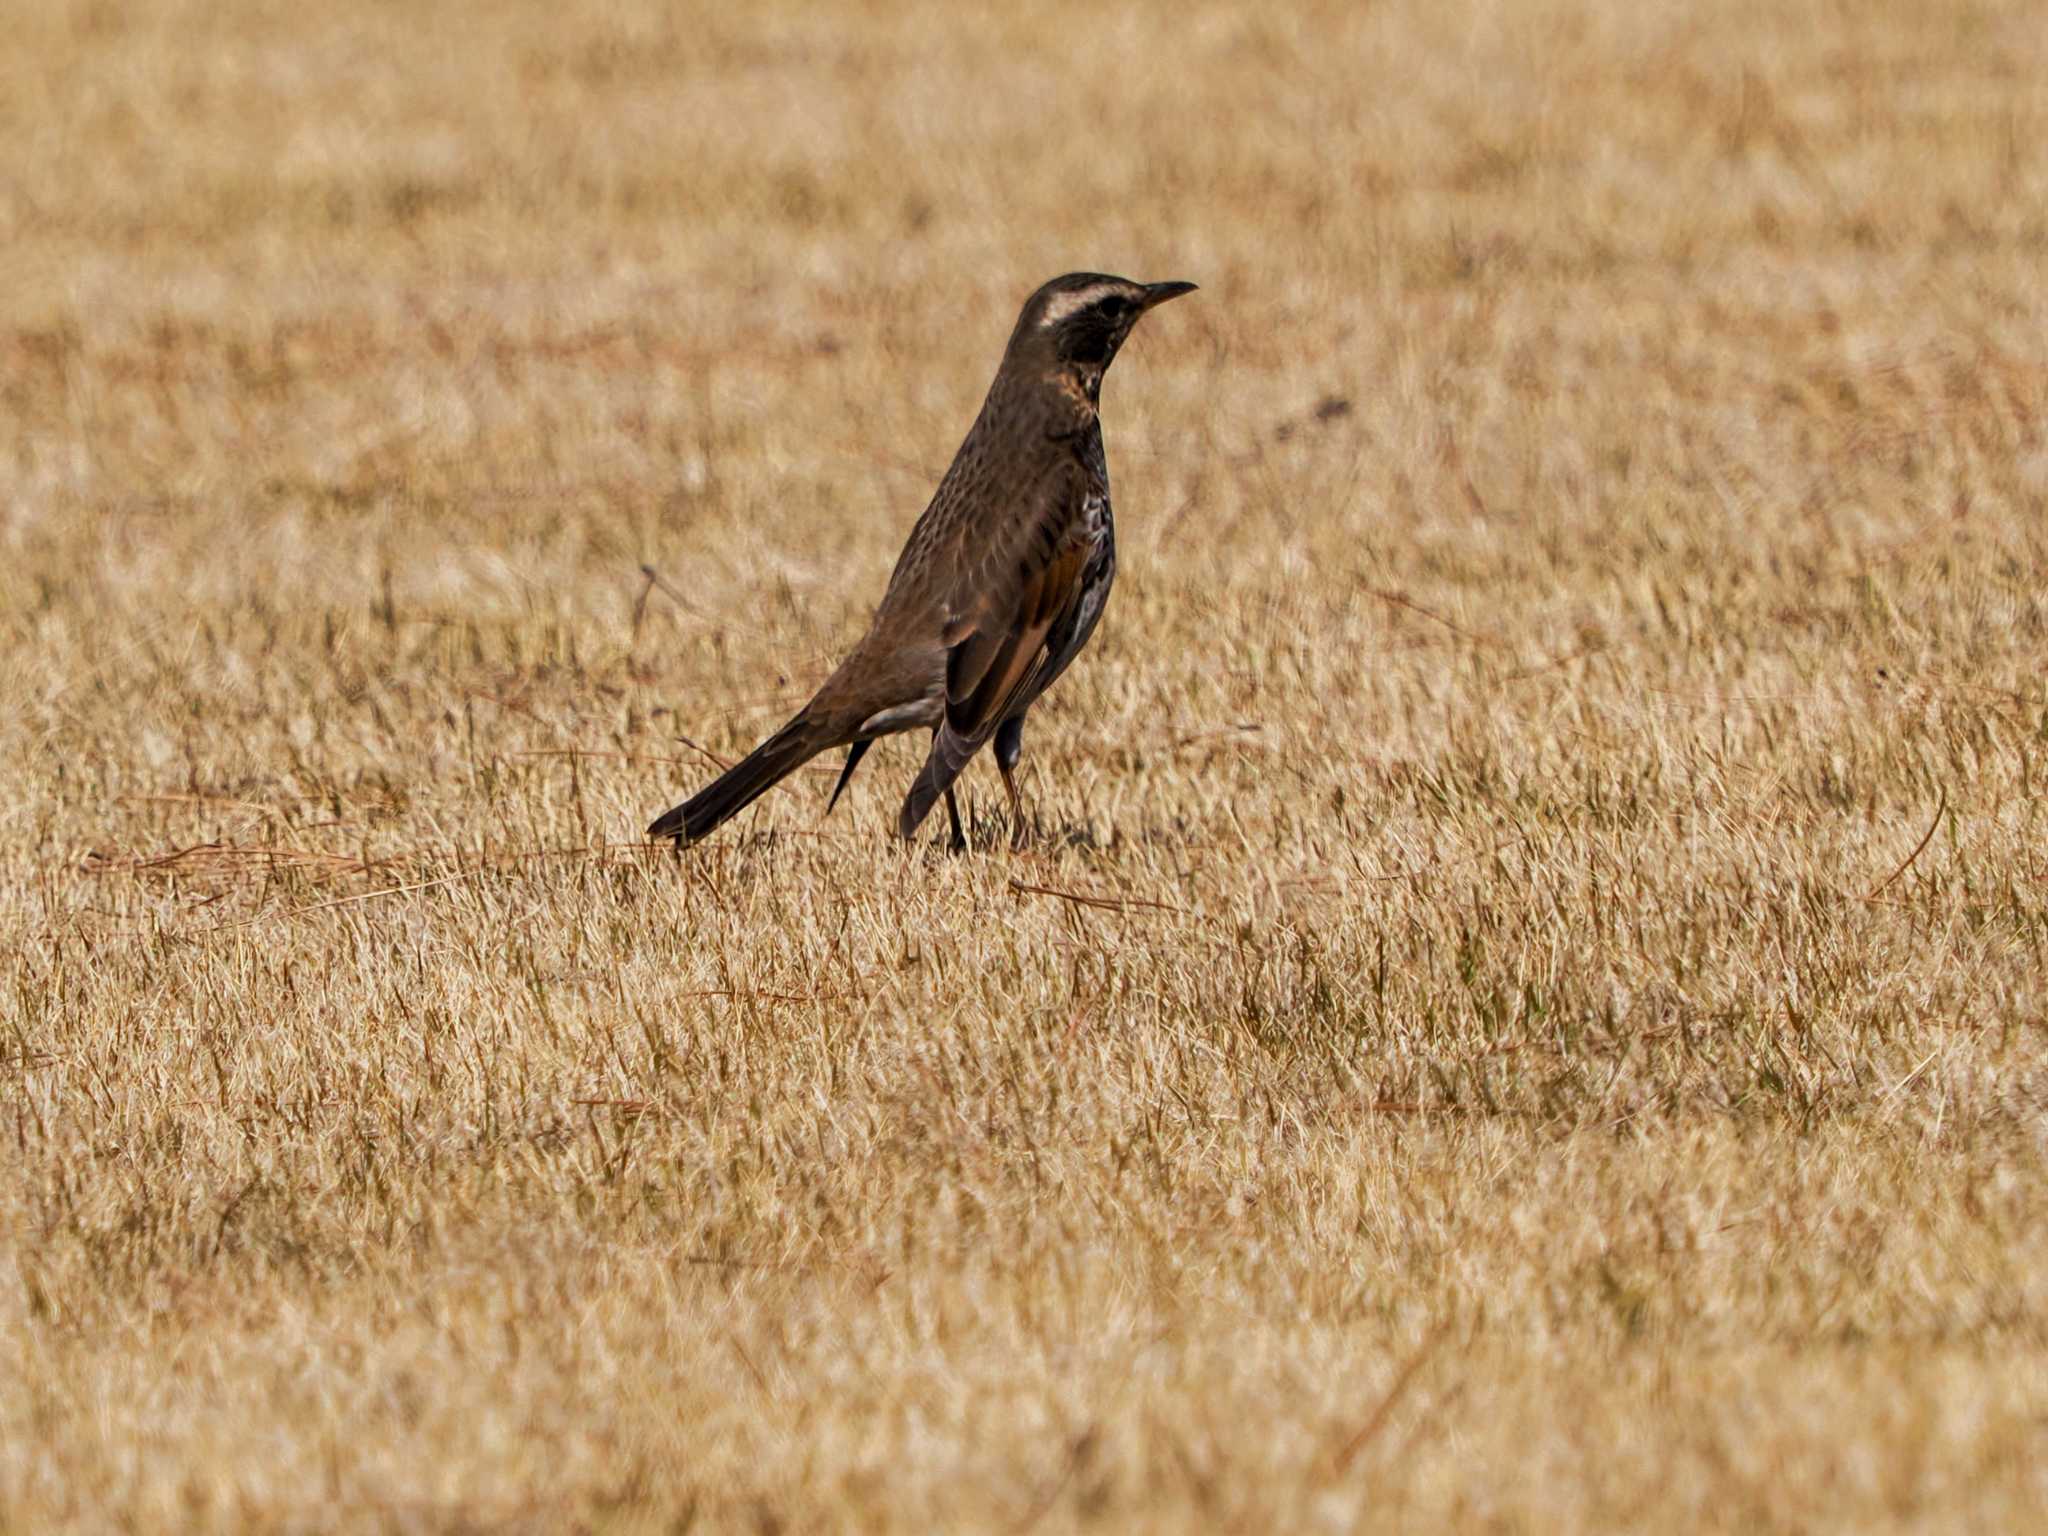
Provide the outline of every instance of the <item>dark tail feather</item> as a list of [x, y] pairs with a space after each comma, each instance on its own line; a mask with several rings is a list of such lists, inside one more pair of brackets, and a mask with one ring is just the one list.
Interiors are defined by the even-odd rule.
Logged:
[[829, 801], [826, 815], [830, 814], [851, 778], [857, 766], [872, 744], [873, 737], [855, 741], [849, 749], [846, 760]]
[[813, 756], [835, 743], [832, 734], [819, 731], [808, 714], [801, 714], [693, 797], [657, 818], [648, 829], [650, 839], [674, 838], [679, 848], [695, 842], [738, 813]]
[[899, 816], [898, 833], [904, 839], [911, 838], [938, 800], [952, 785], [987, 738], [967, 738], [954, 732], [950, 726], [942, 726], [934, 737], [930, 754], [907, 796]]

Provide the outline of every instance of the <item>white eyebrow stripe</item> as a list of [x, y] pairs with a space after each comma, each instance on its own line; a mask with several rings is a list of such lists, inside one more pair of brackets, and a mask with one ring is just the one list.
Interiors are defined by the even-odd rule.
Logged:
[[1079, 310], [1098, 302], [1105, 297], [1124, 292], [1122, 285], [1111, 283], [1098, 283], [1088, 287], [1059, 294], [1050, 299], [1039, 323], [1042, 328], [1048, 328], [1060, 323]]

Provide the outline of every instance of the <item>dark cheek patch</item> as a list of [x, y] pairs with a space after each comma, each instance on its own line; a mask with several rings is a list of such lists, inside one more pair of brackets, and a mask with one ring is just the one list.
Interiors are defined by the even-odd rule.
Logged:
[[1091, 325], [1075, 328], [1067, 350], [1068, 359], [1075, 363], [1094, 366], [1106, 365], [1114, 348], [1113, 334], [1106, 328]]

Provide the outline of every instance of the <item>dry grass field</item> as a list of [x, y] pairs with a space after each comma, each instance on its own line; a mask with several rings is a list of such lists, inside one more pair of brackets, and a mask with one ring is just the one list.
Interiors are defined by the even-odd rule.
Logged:
[[[1491, 4], [940, 8], [25, 0], [0, 43], [0, 1531], [2022, 1531], [2048, 1520], [2048, 39], [2037, 3]], [[1142, 325], [1104, 391], [1123, 571], [1097, 642], [1035, 715], [1023, 772], [1040, 837], [1013, 856], [993, 765], [968, 772], [974, 854], [889, 836], [921, 743], [883, 743], [830, 820], [822, 761], [681, 861], [638, 842], [644, 822], [784, 718], [861, 627], [1032, 286], [1077, 266], [1203, 286]]]

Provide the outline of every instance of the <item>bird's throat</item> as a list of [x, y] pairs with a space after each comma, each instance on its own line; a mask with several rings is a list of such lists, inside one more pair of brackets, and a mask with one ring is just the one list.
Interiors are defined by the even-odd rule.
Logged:
[[1093, 420], [1099, 409], [1099, 398], [1104, 372], [1102, 368], [1085, 366], [1063, 370], [1057, 379], [1060, 392], [1072, 402], [1080, 416]]

